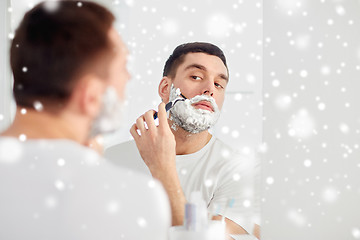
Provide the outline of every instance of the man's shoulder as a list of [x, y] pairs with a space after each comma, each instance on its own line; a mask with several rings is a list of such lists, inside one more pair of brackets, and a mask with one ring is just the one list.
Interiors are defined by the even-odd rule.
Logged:
[[110, 160], [119, 161], [119, 158], [124, 159], [132, 158], [131, 159], [137, 158], [141, 158], [141, 157], [138, 151], [136, 144], [134, 140], [130, 140], [130, 141], [123, 142], [118, 144], [116, 144], [105, 149], [104, 156], [106, 159]]
[[229, 159], [230, 160], [236, 158], [236, 159], [245, 157], [238, 149], [234, 149], [233, 147], [226, 143], [222, 140], [217, 137], [214, 137], [214, 141], [211, 147], [212, 153], [213, 154], [218, 155], [225, 159]]
[[235, 149], [231, 146], [220, 139], [215, 137], [212, 147], [211, 145], [211, 150], [210, 155], [216, 163], [215, 164], [216, 167], [236, 170], [241, 169], [249, 169], [256, 168], [257, 162], [256, 156], [251, 150], [246, 148], [242, 151], [239, 149]]
[[130, 140], [128, 141], [127, 141], [113, 145], [110, 146], [105, 149], [105, 156], [112, 153], [116, 153], [123, 152], [125, 150], [132, 150], [136, 149], [137, 150], [136, 144], [134, 140]]
[[[3, 181], [0, 181], [0, 194], [7, 208], [0, 208], [0, 213], [6, 209], [4, 216], [8, 213], [14, 215], [19, 221], [20, 226], [28, 226], [25, 215], [37, 207], [39, 202], [43, 201], [43, 196], [55, 203], [52, 207], [52, 214], [38, 220], [50, 222], [52, 226], [57, 226], [63, 219], [67, 219], [67, 223], [58, 225], [66, 228], [84, 222], [88, 221], [95, 226], [104, 223], [104, 230], [111, 232], [119, 238], [124, 231], [117, 227], [127, 224], [131, 227], [137, 227], [136, 220], [129, 224], [129, 216], [136, 219], [140, 216], [152, 223], [158, 214], [164, 217], [151, 226], [155, 226], [158, 231], [166, 231], [167, 226], [170, 222], [170, 216], [166, 193], [158, 181], [146, 175], [122, 166], [115, 166], [91, 149], [69, 140], [48, 140], [44, 139], [20, 141], [16, 138], [0, 138], [0, 175]], [[17, 211], [16, 199], [28, 199], [23, 211]], [[59, 199], [57, 194], [53, 195], [51, 189], [62, 191]], [[31, 189], [35, 194], [28, 198], [26, 189]], [[89, 213], [97, 218], [90, 218], [84, 213]], [[11, 188], [7, 187], [8, 182], [13, 183]], [[5, 148], [9, 149], [5, 153], [1, 150]], [[108, 218], [104, 210], [112, 216]], [[126, 208], [132, 204], [135, 208]], [[87, 196], [85, 204], [83, 196]], [[58, 204], [62, 208], [55, 208]], [[148, 234], [154, 231], [149, 229]], [[119, 208], [120, 214], [116, 214]]]
[[143, 161], [138, 151], [136, 144], [134, 140], [129, 141], [114, 145], [106, 149], [104, 155], [105, 159], [109, 160], [112, 163], [118, 166], [123, 167], [140, 172], [144, 174], [149, 176], [151, 174], [150, 173], [146, 165]]
[[44, 138], [34, 139], [27, 139], [24, 141], [15, 137], [1, 136], [0, 139], [0, 152], [3, 152], [2, 157], [10, 156], [14, 155], [13, 152], [17, 152], [19, 157], [29, 158], [28, 155], [39, 155], [38, 159], [42, 156], [47, 156], [51, 152], [52, 157], [61, 156], [77, 159], [82, 156], [87, 157], [91, 152], [93, 156], [101, 157], [97, 152], [74, 141], [67, 139], [48, 139]]
[[[65, 139], [30, 139], [25, 141], [21, 141], [17, 138], [11, 137], [0, 137], [0, 163], [13, 163], [6, 165], [14, 169], [20, 169], [29, 165], [36, 165], [38, 171], [47, 172], [41, 176], [45, 178], [55, 175], [62, 174], [73, 181], [80, 182], [84, 179], [91, 180], [96, 175], [99, 182], [101, 178], [105, 181], [111, 178], [117, 182], [128, 182], [129, 185], [133, 184], [141, 186], [148, 183], [152, 178], [147, 174], [125, 165], [114, 166], [113, 162], [105, 158], [92, 149], [84, 146], [76, 142]], [[14, 173], [8, 173], [9, 178]], [[51, 158], [49, 158], [49, 152], [51, 152]], [[5, 167], [1, 170], [7, 170]]]

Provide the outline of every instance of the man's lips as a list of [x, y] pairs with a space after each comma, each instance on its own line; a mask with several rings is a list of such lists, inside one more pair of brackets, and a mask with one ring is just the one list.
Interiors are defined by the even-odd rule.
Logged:
[[214, 112], [214, 110], [210, 102], [206, 101], [199, 101], [201, 102], [197, 102], [193, 104], [194, 107], [200, 109], [202, 109]]

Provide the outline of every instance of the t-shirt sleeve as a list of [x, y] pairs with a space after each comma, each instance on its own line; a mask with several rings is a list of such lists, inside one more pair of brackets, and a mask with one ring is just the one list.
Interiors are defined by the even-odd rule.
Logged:
[[260, 225], [260, 163], [254, 160], [254, 158], [244, 157], [239, 155], [234, 157], [221, 166], [219, 170], [219, 176], [218, 183], [211, 201], [209, 205], [209, 211], [214, 215], [219, 214], [235, 222], [245, 229], [248, 233], [252, 234], [253, 230], [254, 224]]

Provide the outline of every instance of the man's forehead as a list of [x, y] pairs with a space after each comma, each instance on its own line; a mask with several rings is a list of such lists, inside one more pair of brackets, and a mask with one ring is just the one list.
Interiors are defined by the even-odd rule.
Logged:
[[110, 39], [111, 39], [114, 44], [115, 50], [122, 54], [126, 55], [128, 54], [128, 50], [120, 35], [115, 29], [116, 28], [112, 27], [109, 32]]
[[197, 68], [201, 70], [211, 71], [215, 71], [219, 73], [220, 74], [225, 74], [227, 77], [227, 69], [225, 65], [221, 59], [218, 56], [212, 55], [206, 53], [198, 52], [194, 53], [190, 52], [192, 53], [188, 53], [184, 56], [184, 60], [181, 65], [180, 63], [179, 70], [181, 67], [182, 71], [185, 71], [193, 68]]

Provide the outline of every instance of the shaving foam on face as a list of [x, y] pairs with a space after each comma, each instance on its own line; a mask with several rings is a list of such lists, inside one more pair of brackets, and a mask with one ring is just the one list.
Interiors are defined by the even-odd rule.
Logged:
[[179, 88], [176, 88], [175, 93], [177, 96], [180, 96], [181, 92]]
[[91, 127], [90, 136], [92, 137], [96, 136], [100, 134], [110, 133], [115, 131], [119, 129], [123, 124], [121, 120], [124, 114], [125, 105], [123, 101], [119, 99], [117, 92], [115, 88], [110, 85], [106, 90], [103, 96], [102, 101], [102, 107], [100, 113], [94, 121]]
[[170, 101], [176, 100], [175, 99], [180, 97], [181, 92], [179, 88], [175, 88], [173, 84], [171, 86], [169, 100]]
[[[207, 95], [198, 95], [193, 98], [182, 101], [177, 102], [174, 106], [170, 111], [171, 115], [170, 120], [172, 120], [174, 124], [171, 127], [176, 131], [176, 125], [193, 134], [195, 134], [207, 130], [215, 124], [220, 115], [220, 111], [214, 99]], [[202, 109], [195, 108], [192, 104], [196, 103], [202, 101], [208, 101], [211, 105], [214, 111], [214, 112]], [[178, 98], [181, 92], [178, 87], [176, 90], [172, 84], [170, 94], [170, 101], [172, 101], [177, 98]]]

